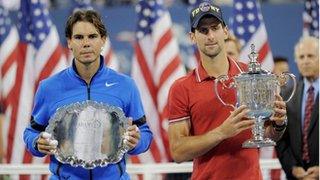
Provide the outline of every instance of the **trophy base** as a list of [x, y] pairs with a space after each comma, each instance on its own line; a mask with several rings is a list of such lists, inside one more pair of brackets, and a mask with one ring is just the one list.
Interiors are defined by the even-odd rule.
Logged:
[[259, 148], [264, 147], [275, 146], [276, 144], [277, 143], [272, 140], [268, 138], [266, 138], [262, 140], [256, 140], [252, 139], [245, 141], [242, 145], [243, 148]]

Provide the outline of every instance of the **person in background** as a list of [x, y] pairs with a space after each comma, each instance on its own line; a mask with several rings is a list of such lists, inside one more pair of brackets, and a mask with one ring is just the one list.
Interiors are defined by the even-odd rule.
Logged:
[[[227, 75], [231, 78], [246, 69], [246, 65], [227, 57], [225, 41], [228, 37], [229, 33], [222, 16], [221, 8], [209, 2], [202, 2], [199, 6], [193, 9], [190, 14], [190, 20], [191, 28], [190, 37], [193, 43], [195, 43], [199, 50], [201, 60], [199, 66], [185, 76], [175, 81], [169, 92], [169, 97], [168, 101], [169, 105], [169, 135], [170, 151], [173, 158], [177, 163], [193, 160], [193, 166], [192, 179], [238, 179], [253, 180], [262, 179], [259, 162], [259, 157], [258, 148], [250, 149], [242, 148], [242, 143], [252, 137], [251, 130], [254, 124], [254, 120], [248, 117], [249, 110], [245, 105], [232, 109], [222, 104], [215, 95], [214, 88], [215, 79], [221, 75]], [[286, 126], [286, 109], [285, 104], [280, 95], [276, 95], [276, 100], [274, 103], [274, 114], [270, 117], [271, 123], [266, 128], [266, 136], [275, 140], [280, 138]], [[228, 89], [222, 93], [222, 98], [227, 100], [235, 105], [236, 99], [236, 93], [234, 89]]]
[[280, 56], [276, 56], [272, 59], [274, 59], [274, 64], [273, 73], [277, 75], [279, 75], [284, 72], [289, 72], [290, 70], [289, 71], [289, 66], [288, 59], [285, 57]]
[[225, 41], [226, 51], [227, 55], [234, 60], [239, 60], [240, 56], [241, 49], [241, 45], [239, 41], [233, 34], [229, 33], [228, 37]]
[[[319, 179], [319, 39], [314, 37], [310, 37], [302, 37], [296, 45], [294, 50], [296, 63], [302, 78], [298, 82], [296, 92], [291, 101], [287, 103], [288, 126], [283, 136], [278, 142], [276, 147], [277, 155], [284, 171], [285, 171], [287, 179], [297, 179], [314, 180]], [[284, 96], [288, 96], [288, 94], [284, 92]]]
[[[52, 152], [56, 149], [59, 142], [50, 139], [50, 134], [44, 132], [49, 120], [54, 114], [58, 108], [79, 102], [83, 102], [89, 100], [118, 107], [122, 109], [126, 117], [131, 117], [132, 121], [129, 120], [124, 141], [130, 151], [126, 152], [131, 155], [136, 155], [144, 152], [149, 149], [153, 136], [147, 124], [139, 93], [134, 81], [129, 77], [119, 73], [105, 66], [103, 57], [100, 54], [107, 38], [107, 31], [102, 21], [101, 17], [96, 11], [90, 10], [80, 10], [74, 12], [67, 20], [65, 32], [68, 44], [74, 56], [73, 63], [70, 67], [53, 76], [41, 81], [37, 90], [35, 97], [33, 110], [29, 126], [25, 130], [23, 136], [27, 149], [35, 156], [42, 157], [50, 154], [50, 170], [52, 174], [50, 179], [131, 179], [126, 171], [126, 164], [124, 156], [118, 163], [108, 165], [104, 167], [96, 167], [92, 169], [86, 169], [79, 166], [75, 168], [69, 164], [63, 164], [56, 159]], [[80, 134], [85, 138], [88, 134]], [[84, 149], [88, 146], [82, 146]]]

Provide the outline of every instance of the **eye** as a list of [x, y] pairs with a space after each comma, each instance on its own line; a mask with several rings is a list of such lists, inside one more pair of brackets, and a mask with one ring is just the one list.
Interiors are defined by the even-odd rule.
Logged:
[[307, 57], [309, 58], [313, 58], [315, 56], [312, 54], [308, 54]]
[[306, 57], [304, 55], [300, 55], [299, 57], [300, 59], [304, 59]]
[[88, 38], [93, 39], [98, 37], [98, 35], [96, 34], [92, 34], [88, 36], [90, 37]]
[[204, 27], [199, 27], [198, 30], [199, 33], [207, 35], [205, 34], [208, 34], [209, 30], [208, 28]]
[[211, 30], [215, 31], [219, 29], [221, 27], [218, 25], [214, 25], [216, 26], [211, 27]]
[[75, 39], [79, 39], [77, 40], [83, 39], [83, 36], [81, 35], [74, 35], [73, 38]]

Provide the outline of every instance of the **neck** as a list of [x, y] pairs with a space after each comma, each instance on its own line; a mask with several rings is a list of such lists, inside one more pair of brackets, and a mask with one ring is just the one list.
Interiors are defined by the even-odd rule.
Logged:
[[83, 80], [88, 84], [90, 84], [92, 78], [99, 68], [100, 62], [100, 60], [98, 60], [92, 63], [86, 64], [81, 63], [76, 60], [75, 61], [75, 65], [77, 69], [78, 73]]
[[318, 79], [318, 76], [308, 76], [310, 77], [306, 77], [307, 81], [310, 81], [308, 82], [312, 83]]
[[205, 55], [202, 55], [201, 58], [202, 65], [208, 74], [209, 76], [217, 78], [218, 77], [222, 75], [227, 75], [229, 68], [229, 63], [227, 57], [227, 56], [222, 53], [218, 54], [220, 55], [214, 57], [210, 57]]

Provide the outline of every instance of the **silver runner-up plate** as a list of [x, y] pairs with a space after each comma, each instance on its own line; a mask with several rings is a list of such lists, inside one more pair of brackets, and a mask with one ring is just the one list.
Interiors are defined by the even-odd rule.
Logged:
[[124, 142], [125, 136], [125, 132], [128, 126], [128, 121], [123, 112], [119, 107], [104, 104], [89, 100], [75, 103], [59, 108], [50, 120], [48, 125], [45, 131], [52, 135], [51, 139], [59, 141], [55, 151], [53, 151], [56, 158], [59, 162], [69, 164], [75, 167], [80, 166], [87, 169], [92, 169], [96, 167], [101, 167], [116, 163], [120, 161], [125, 153], [128, 151], [128, 147]]

